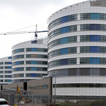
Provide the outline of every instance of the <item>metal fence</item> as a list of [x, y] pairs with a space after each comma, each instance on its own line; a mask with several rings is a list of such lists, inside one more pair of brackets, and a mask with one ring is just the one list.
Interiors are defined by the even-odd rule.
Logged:
[[51, 104], [52, 101], [50, 96], [46, 95], [39, 96], [35, 95], [15, 95], [15, 104], [24, 104], [22, 105], [27, 104], [45, 104], [47, 105]]

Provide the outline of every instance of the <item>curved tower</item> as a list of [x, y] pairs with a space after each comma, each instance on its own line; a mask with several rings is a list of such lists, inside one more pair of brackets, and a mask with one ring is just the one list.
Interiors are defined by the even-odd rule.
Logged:
[[47, 75], [47, 40], [45, 39], [38, 39], [40, 40], [29, 41], [18, 44], [14, 46], [13, 45], [12, 52], [12, 67], [13, 73], [12, 71], [13, 77], [13, 82], [27, 81], [33, 79], [38, 79], [45, 75]]
[[5, 58], [0, 58], [0, 85], [2, 85], [12, 83], [12, 57], [3, 57]]
[[[53, 95], [56, 95], [57, 98], [61, 99], [63, 98], [68, 99], [80, 99], [78, 98], [91, 99], [102, 98], [106, 96], [106, 1], [104, 0], [90, 0], [92, 1], [88, 1], [69, 6], [58, 11], [50, 16], [48, 20], [49, 24], [48, 27], [49, 31], [48, 36], [48, 64], [49, 68], [48, 69], [48, 73], [51, 74], [56, 73], [56, 84], [54, 79], [53, 81]], [[55, 83], [56, 85], [56, 90], [55, 87]]]

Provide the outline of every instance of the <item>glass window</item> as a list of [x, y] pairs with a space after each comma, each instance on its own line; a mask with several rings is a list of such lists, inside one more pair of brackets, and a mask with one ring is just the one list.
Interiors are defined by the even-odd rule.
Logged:
[[8, 59], [12, 59], [12, 57], [8, 57]]
[[12, 67], [10, 66], [5, 66], [5, 69], [12, 69]]
[[100, 59], [98, 58], [90, 58], [90, 64], [100, 64]]
[[5, 64], [12, 64], [12, 62], [5, 62]]
[[99, 53], [100, 51], [100, 47], [92, 46], [90, 46], [90, 53]]
[[66, 54], [68, 54], [68, 48], [62, 48], [64, 49], [60, 49], [60, 53], [61, 55]]
[[80, 58], [80, 64], [89, 64], [89, 58]]
[[20, 49], [13, 50], [12, 53], [14, 54], [15, 53], [24, 52], [24, 48], [20, 48]]
[[69, 16], [65, 16], [61, 18], [61, 21], [62, 23], [70, 21], [69, 20]]
[[5, 80], [5, 82], [12, 82], [12, 80]]
[[37, 62], [35, 61], [31, 61], [31, 64], [37, 64]]
[[90, 41], [100, 41], [100, 35], [90, 35]]
[[82, 68], [80, 71], [80, 75], [84, 76], [82, 75], [86, 76], [84, 75], [90, 75], [90, 70], [86, 68]]
[[16, 74], [14, 75], [12, 76], [14, 77], [24, 77], [24, 74]]
[[60, 61], [60, 65], [68, 65], [68, 59], [61, 59]]
[[90, 15], [90, 19], [100, 19], [100, 14], [98, 13], [91, 13]]
[[106, 58], [101, 58], [100, 61], [101, 64], [106, 64]]
[[73, 31], [77, 31], [77, 25], [71, 25], [73, 26], [68, 26], [60, 28], [55, 30], [50, 33], [49, 32], [48, 38], [49, 36], [49, 39], [53, 37], [58, 35], [59, 34], [67, 33]]
[[57, 25], [67, 22], [77, 20], [77, 14], [73, 14], [73, 15], [64, 16], [59, 18], [55, 20], [50, 23], [48, 28], [50, 29]]
[[24, 58], [24, 55], [17, 55], [12, 57], [14, 58], [12, 59], [17, 59]]
[[67, 37], [65, 38], [61, 38], [61, 42], [60, 40], [61, 44], [69, 43], [68, 42], [68, 38]]
[[3, 65], [3, 62], [0, 62], [0, 65]]
[[24, 67], [20, 67], [18, 68], [13, 68], [13, 71], [24, 71]]
[[68, 30], [68, 26], [61, 28], [61, 33], [67, 33], [69, 29]]
[[5, 75], [5, 78], [12, 78], [12, 75]]
[[16, 61], [18, 62], [13, 62], [13, 65], [20, 65], [24, 64], [24, 61]]
[[90, 24], [90, 30], [100, 30], [100, 24]]
[[100, 69], [98, 69], [92, 68], [94, 69], [90, 69], [90, 75], [93, 76], [97, 76], [95, 75], [99, 76], [100, 72]]

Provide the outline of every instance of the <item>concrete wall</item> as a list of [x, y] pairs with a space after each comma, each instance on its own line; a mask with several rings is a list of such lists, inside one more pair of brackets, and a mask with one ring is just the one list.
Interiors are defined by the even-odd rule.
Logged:
[[[44, 78], [46, 79], [32, 80], [28, 81], [27, 84], [27, 91], [29, 91], [33, 93], [31, 94], [38, 95], [51, 95], [51, 78]], [[20, 88], [21, 89], [23, 90], [24, 88], [23, 84], [24, 86], [23, 82], [19, 82], [21, 83], [16, 83], [5, 85], [3, 85], [3, 89], [17, 89], [17, 84]]]

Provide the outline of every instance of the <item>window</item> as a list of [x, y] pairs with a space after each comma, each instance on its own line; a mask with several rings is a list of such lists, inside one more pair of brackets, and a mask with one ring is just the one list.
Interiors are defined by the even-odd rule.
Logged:
[[60, 61], [60, 65], [68, 65], [68, 59], [61, 59]]
[[16, 74], [14, 75], [12, 76], [14, 77], [24, 77], [24, 74]]
[[68, 48], [62, 48], [64, 49], [60, 49], [60, 53], [61, 55], [66, 54], [68, 54]]
[[92, 46], [90, 46], [90, 53], [99, 53], [100, 51], [100, 47]]
[[12, 59], [17, 59], [24, 58], [24, 55], [17, 55], [12, 57], [14, 58]]
[[90, 69], [90, 75], [93, 76], [99, 76], [100, 74], [100, 69], [98, 69], [92, 68], [94, 69]]
[[12, 64], [12, 62], [5, 62], [5, 64]]
[[90, 64], [100, 64], [100, 59], [98, 58], [90, 58]]
[[65, 38], [61, 38], [61, 44], [65, 44], [68, 43], [68, 38], [67, 37]]
[[73, 26], [68, 26], [57, 29], [53, 31], [48, 35], [49, 39], [60, 34], [66, 33], [74, 31], [77, 31], [77, 25], [71, 25]]
[[90, 30], [100, 30], [100, 24], [90, 24]]
[[90, 35], [90, 41], [100, 41], [100, 36], [98, 35]]
[[33, 40], [32, 42], [31, 40], [31, 44], [37, 44], [37, 40]]
[[80, 58], [80, 64], [89, 64], [89, 58]]
[[13, 71], [24, 71], [24, 67], [20, 67], [18, 68], [13, 68]]
[[80, 47], [80, 53], [89, 53], [90, 52], [90, 48], [85, 46], [86, 47], [82, 46], [84, 47]]
[[77, 36], [72, 36], [70, 37], [66, 37], [59, 39], [53, 41], [48, 44], [48, 48], [50, 48], [63, 44], [72, 43], [77, 42]]
[[59, 18], [55, 20], [50, 23], [48, 28], [50, 29], [57, 25], [67, 22], [77, 20], [77, 14], [73, 14], [73, 15], [64, 16]]
[[26, 58], [47, 58], [47, 55], [34, 54], [26, 54]]
[[24, 61], [16, 61], [18, 62], [13, 62], [13, 65], [23, 65], [24, 63]]
[[12, 69], [12, 66], [5, 66], [5, 69]]
[[0, 65], [3, 65], [3, 62], [0, 62]]
[[49, 68], [59, 66], [72, 64], [76, 64], [76, 58], [70, 58], [66, 59], [62, 59], [49, 62]]
[[98, 13], [91, 13], [90, 15], [90, 19], [100, 19], [100, 14]]
[[61, 23], [68, 22], [69, 20], [69, 16], [65, 16], [61, 18]]
[[8, 57], [8, 59], [12, 59], [12, 57]]
[[24, 52], [24, 48], [19, 48], [21, 49], [17, 49], [11, 52], [14, 54], [15, 53]]
[[68, 26], [61, 28], [61, 33], [67, 33], [69, 31]]
[[5, 75], [5, 78], [12, 78], [12, 75]]
[[88, 20], [89, 19], [94, 20], [105, 19], [105, 14], [97, 13], [83, 13], [79, 16], [81, 16], [81, 20]]

